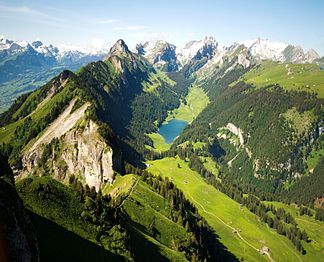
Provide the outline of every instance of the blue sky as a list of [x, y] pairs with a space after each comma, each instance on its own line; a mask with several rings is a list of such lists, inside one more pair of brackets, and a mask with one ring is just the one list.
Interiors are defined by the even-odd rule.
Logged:
[[313, 47], [320, 55], [324, 55], [324, 1], [274, 0], [232, 0], [222, 1], [212, 0], [186, 1], [132, 0], [99, 1], [95, 0], [79, 1], [58, 0], [52, 1], [42, 1], [38, 0], [22, 1], [13, 0], [7, 1], [0, 1], [0, 34], [11, 38], [30, 41], [39, 39], [48, 44], [96, 47], [113, 44], [117, 39], [122, 38], [131, 46], [141, 41], [163, 39], [178, 45], [183, 45], [188, 41], [210, 35], [215, 37], [221, 45], [229, 45], [236, 41], [244, 40], [259, 37], [299, 45], [306, 49]]

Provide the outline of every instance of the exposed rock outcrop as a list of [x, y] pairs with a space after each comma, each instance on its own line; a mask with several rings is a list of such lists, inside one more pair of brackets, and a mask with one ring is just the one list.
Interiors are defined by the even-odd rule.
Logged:
[[72, 100], [68, 107], [45, 131], [43, 135], [35, 140], [32, 145], [27, 145], [27, 149], [24, 153], [22, 159], [22, 170], [19, 171], [19, 176], [24, 176], [34, 171], [37, 166], [38, 162], [42, 157], [44, 150], [46, 144], [50, 144], [54, 139], [58, 139], [59, 147], [51, 150], [53, 151], [46, 161], [46, 165], [53, 171], [55, 179], [67, 182], [70, 175], [74, 175], [78, 177], [91, 187], [94, 186], [98, 192], [104, 183], [113, 181], [114, 177], [113, 164], [113, 151], [104, 141], [98, 132], [98, 125], [91, 120], [85, 120], [84, 115], [86, 110], [90, 104], [86, 103], [78, 109], [71, 113], [75, 100]]
[[104, 183], [108, 182], [112, 183], [114, 178], [113, 163], [113, 151], [102, 139], [98, 133], [98, 125], [91, 121], [90, 120], [83, 129], [79, 129], [71, 130], [64, 135], [61, 140], [61, 144], [63, 144], [59, 157], [53, 161], [53, 165], [54, 177], [59, 180], [64, 180], [68, 177], [73, 174], [79, 177], [87, 183], [90, 187], [94, 186], [98, 191]]
[[42, 150], [42, 145], [50, 143], [54, 138], [59, 138], [73, 127], [79, 119], [81, 119], [84, 115], [85, 111], [89, 105], [89, 103], [85, 104], [78, 109], [71, 113], [71, 111], [77, 99], [73, 99], [69, 105], [49, 127], [45, 130], [44, 134], [40, 137], [38, 137], [36, 141], [32, 141], [30, 146], [30, 144], [26, 145], [28, 149], [24, 152], [22, 159], [23, 169], [28, 172], [32, 172], [33, 168], [36, 166], [37, 162], [41, 156]]
[[244, 143], [243, 131], [239, 128], [234, 125], [235, 124], [229, 123], [226, 126], [226, 127], [229, 131], [233, 133], [237, 136], [239, 137], [240, 142], [241, 146], [245, 144]]

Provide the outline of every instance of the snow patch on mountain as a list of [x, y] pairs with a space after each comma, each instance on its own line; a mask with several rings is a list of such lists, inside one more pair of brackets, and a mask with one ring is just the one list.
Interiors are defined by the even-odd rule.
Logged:
[[140, 55], [144, 56], [148, 61], [156, 67], [156, 68], [161, 69], [164, 71], [174, 71], [178, 70], [178, 64], [176, 50], [176, 46], [169, 43], [163, 40], [156, 40], [158, 41], [147, 42], [143, 44], [140, 44], [136, 45], [136, 49], [135, 52], [136, 52]]
[[96, 55], [98, 56], [104, 53], [108, 53], [107, 49], [103, 49], [99, 51], [93, 52], [89, 52], [91, 51], [85, 49], [81, 51], [79, 48], [71, 48], [70, 46], [64, 45], [60, 46], [59, 48], [50, 44], [51, 45], [46, 45], [38, 40], [31, 43], [25, 40], [21, 41], [16, 41], [8, 39], [4, 36], [0, 36], [0, 52], [4, 52], [8, 55], [12, 55], [24, 52], [30, 50], [34, 51], [39, 54], [41, 54], [46, 57], [52, 57], [58, 60], [67, 59], [71, 59], [75, 61], [83, 58], [87, 56], [91, 56]]
[[248, 50], [253, 57], [259, 60], [270, 60], [284, 62], [285, 58], [283, 54], [284, 51], [288, 45], [288, 44], [280, 42], [277, 42], [271, 41], [267, 39], [263, 39], [257, 38], [259, 39], [248, 40], [239, 42], [239, 44], [242, 44], [248, 48]]
[[198, 41], [191, 41], [187, 43], [184, 47], [184, 48], [180, 49], [178, 53], [177, 52], [177, 57], [181, 65], [185, 65], [199, 54], [203, 55], [203, 54], [212, 56], [214, 54], [212, 54], [214, 50], [217, 50], [218, 44], [218, 43], [213, 37], [207, 36], [203, 39]]

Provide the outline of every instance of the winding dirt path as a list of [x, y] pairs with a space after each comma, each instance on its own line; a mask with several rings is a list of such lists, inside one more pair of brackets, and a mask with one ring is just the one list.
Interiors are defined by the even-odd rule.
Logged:
[[127, 196], [122, 202], [119, 206], [120, 207], [122, 207], [124, 203], [133, 192], [137, 185], [140, 179], [141, 178], [136, 178], [136, 181], [132, 186], [131, 190], [130, 190], [128, 195]]
[[[258, 249], [251, 244], [240, 234], [238, 230], [233, 227], [229, 225], [216, 215], [206, 210], [204, 206], [196, 200], [193, 197], [188, 191], [187, 193], [192, 201], [198, 205], [202, 208], [204, 212], [216, 218], [221, 222], [227, 227], [231, 229], [231, 230], [235, 230], [236, 233], [239, 238], [245, 243], [253, 249], [260, 254], [259, 249]], [[275, 262], [275, 260], [270, 256], [269, 252], [264, 252], [264, 254], [268, 257], [271, 262]], [[162, 170], [158, 167], [156, 167], [159, 171], [160, 172], [162, 173]], [[297, 256], [296, 253], [295, 255]], [[300, 259], [299, 256], [298, 258]]]
[[[187, 193], [193, 202], [197, 204], [202, 208], [204, 212], [216, 218], [220, 221], [227, 227], [236, 232], [236, 235], [244, 242], [253, 249], [260, 254], [259, 249], [258, 249], [251, 244], [244, 238], [241, 235], [238, 230], [224, 222], [223, 220], [214, 214], [206, 210], [205, 207], [196, 200], [194, 199], [190, 193]], [[264, 252], [265, 256], [266, 254], [267, 256], [271, 262], [274, 262], [273, 258], [270, 256], [269, 252]]]

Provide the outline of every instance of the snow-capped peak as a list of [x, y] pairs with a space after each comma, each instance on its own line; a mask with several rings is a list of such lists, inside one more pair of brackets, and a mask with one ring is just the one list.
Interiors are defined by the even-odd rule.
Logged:
[[285, 50], [288, 45], [288, 44], [280, 42], [277, 42], [271, 41], [267, 39], [262, 39], [259, 38], [255, 39], [238, 42], [239, 44], [243, 44], [249, 51], [252, 56], [260, 60], [264, 60], [267, 59], [277, 61], [283, 61], [284, 59], [283, 51]]
[[164, 40], [157, 40], [155, 41], [146, 42], [143, 44], [138, 44], [136, 47], [136, 51], [140, 54], [144, 56], [148, 59], [150, 60], [150, 58], [160, 55], [162, 55], [166, 50], [167, 49], [174, 50], [175, 52], [176, 48], [174, 45], [170, 44]]
[[180, 62], [183, 65], [187, 63], [195, 57], [198, 53], [202, 53], [204, 52], [208, 55], [212, 56], [212, 54], [216, 49], [217, 51], [218, 43], [214, 38], [210, 36], [207, 36], [201, 40], [195, 41], [191, 41], [186, 44], [184, 48], [180, 49], [177, 55]]
[[16, 45], [17, 44], [23, 48], [26, 48], [30, 45], [28, 41], [24, 40], [20, 41], [16, 41]]
[[47, 45], [39, 40], [34, 41], [30, 43], [26, 41], [19, 41], [6, 39], [4, 36], [0, 36], [0, 48], [1, 56], [5, 57], [18, 54], [31, 53], [38, 54], [49, 60], [46, 60], [51, 63], [55, 62], [59, 63], [68, 64], [80, 63], [85, 63], [100, 59], [102, 58], [104, 53], [108, 53], [103, 50], [99, 52], [94, 53], [85, 51], [80, 48], [71, 48], [71, 46], [60, 46], [59, 48], [52, 45]]
[[5, 36], [0, 36], [0, 51], [2, 50], [9, 49], [11, 44], [14, 42], [12, 40], [8, 40]]
[[136, 52], [140, 55], [144, 56], [147, 60], [157, 68], [161, 69], [162, 68], [166, 71], [174, 71], [178, 69], [177, 57], [176, 52], [176, 46], [167, 42], [168, 41], [162, 40], [158, 40], [156, 41], [152, 41], [141, 44], [136, 45], [136, 48], [135, 52]]
[[146, 53], [151, 53], [157, 51], [157, 49], [162, 49], [169, 45], [165, 40], [158, 40], [154, 41], [146, 42], [143, 46], [145, 50]]
[[43, 44], [40, 40], [39, 40], [32, 42], [32, 44], [31, 45], [35, 51], [42, 54], [46, 56], [57, 56], [59, 52], [59, 50], [55, 47], [51, 45], [47, 46]]

